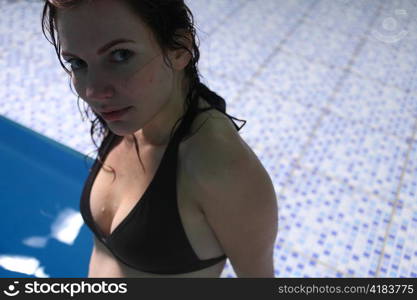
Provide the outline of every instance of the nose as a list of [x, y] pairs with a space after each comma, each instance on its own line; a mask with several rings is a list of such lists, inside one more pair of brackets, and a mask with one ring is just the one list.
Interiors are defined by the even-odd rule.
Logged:
[[88, 82], [87, 81], [85, 88], [86, 88], [85, 92], [88, 99], [96, 100], [105, 99], [112, 97], [114, 93], [114, 89], [108, 81], [102, 79], [89, 77]]
[[86, 87], [86, 97], [89, 99], [94, 99], [92, 100], [99, 99], [97, 100], [111, 98], [114, 93], [113, 89], [109, 86], [102, 87], [92, 86], [91, 85]]

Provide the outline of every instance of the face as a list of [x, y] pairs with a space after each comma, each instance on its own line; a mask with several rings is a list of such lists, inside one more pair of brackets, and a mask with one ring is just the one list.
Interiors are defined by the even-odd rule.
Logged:
[[[131, 134], [142, 128], [161, 112], [166, 104], [183, 98], [181, 81], [183, 74], [181, 70], [188, 64], [189, 56], [175, 52], [169, 52], [168, 56], [174, 66], [172, 70], [164, 63], [162, 53], [149, 28], [141, 21], [140, 17], [123, 5], [122, 1], [100, 0], [85, 4], [73, 9], [59, 10], [57, 17], [57, 30], [62, 51], [63, 60], [68, 62], [66, 67], [72, 71], [72, 78], [73, 84], [79, 96], [90, 105], [91, 109], [103, 117], [103, 110], [114, 110], [130, 107], [127, 112], [117, 119], [109, 120], [105, 119], [110, 130], [119, 135], [126, 135]], [[120, 41], [116, 44], [109, 43], [116, 40]]]

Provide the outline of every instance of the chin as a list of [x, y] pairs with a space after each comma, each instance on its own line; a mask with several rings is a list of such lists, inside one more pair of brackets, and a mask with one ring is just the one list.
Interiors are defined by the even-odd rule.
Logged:
[[118, 126], [113, 123], [111, 127], [111, 125], [109, 126], [109, 130], [113, 132], [115, 134], [119, 136], [130, 136], [132, 135], [140, 129], [135, 130], [135, 129], [127, 127], [128, 126], [122, 126], [124, 125]]
[[129, 130], [126, 129], [113, 124], [108, 126], [109, 130], [114, 134], [120, 136], [124, 136], [129, 135], [131, 134]]

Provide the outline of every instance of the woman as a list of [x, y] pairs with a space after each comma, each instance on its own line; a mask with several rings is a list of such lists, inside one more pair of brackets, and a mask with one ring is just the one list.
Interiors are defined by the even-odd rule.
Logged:
[[[228, 257], [238, 277], [274, 277], [273, 252], [277, 229], [277, 205], [273, 185], [267, 173], [256, 156], [238, 134], [239, 129], [226, 113], [225, 100], [200, 83], [197, 65], [199, 57], [192, 14], [182, 0], [99, 1], [73, 0], [46, 0], [42, 17], [43, 31], [47, 28], [61, 64], [70, 76], [77, 93], [90, 107], [97, 119], [92, 122], [91, 134], [98, 120], [104, 134], [99, 153], [85, 184], [80, 204], [80, 210], [86, 223], [94, 233], [94, 245], [89, 266], [88, 277], [219, 277]], [[61, 54], [72, 70], [67, 69], [61, 59]], [[110, 166], [111, 171], [104, 169], [103, 165]]]

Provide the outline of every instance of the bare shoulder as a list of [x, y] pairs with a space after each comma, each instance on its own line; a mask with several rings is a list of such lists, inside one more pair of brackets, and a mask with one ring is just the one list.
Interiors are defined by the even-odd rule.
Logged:
[[[193, 123], [192, 130], [197, 131], [187, 142], [184, 148], [184, 166], [189, 178], [193, 179], [196, 186], [210, 188], [208, 185], [214, 180], [219, 179], [220, 173], [231, 172], [236, 172], [238, 177], [235, 180], [243, 182], [248, 179], [248, 172], [239, 172], [240, 170], [249, 170], [256, 172], [251, 174], [255, 176], [260, 176], [266, 181], [271, 182], [268, 174], [261, 162], [251, 148], [242, 138], [232, 122], [227, 116], [220, 112], [213, 109], [198, 115]], [[201, 196], [197, 198], [203, 199]]]
[[191, 127], [192, 136], [184, 142], [184, 156], [186, 159], [186, 171], [193, 173], [198, 172], [203, 165], [214, 158], [218, 161], [231, 156], [236, 156], [241, 152], [246, 152], [248, 147], [245, 143], [228, 117], [222, 113], [214, 109], [201, 113], [196, 116]]
[[225, 120], [212, 117], [206, 118], [198, 133], [190, 138], [185, 159], [185, 171], [196, 202], [210, 227], [211, 227], [227, 257], [229, 258], [238, 277], [274, 277], [273, 253], [277, 230], [278, 209], [276, 195], [271, 178], [256, 155], [244, 141], [234, 127]]

